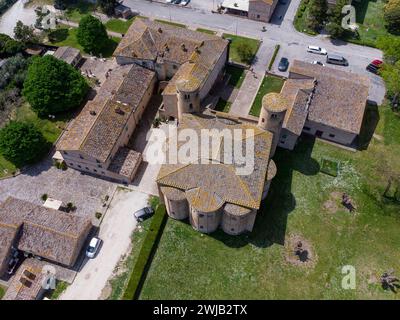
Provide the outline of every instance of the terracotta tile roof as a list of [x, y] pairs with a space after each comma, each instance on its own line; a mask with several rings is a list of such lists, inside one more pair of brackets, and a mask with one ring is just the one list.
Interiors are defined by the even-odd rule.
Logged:
[[137, 169], [141, 162], [142, 158], [142, 154], [131, 149], [124, 147], [118, 149], [116, 154], [113, 158], [107, 170], [129, 178], [131, 178], [133, 173]]
[[42, 272], [44, 266], [49, 264], [46, 262], [35, 259], [30, 258], [25, 260], [19, 268], [15, 275], [12, 279], [8, 288], [5, 295], [4, 294], [3, 300], [34, 300], [38, 298], [38, 296], [42, 290], [42, 283], [45, 279], [46, 274]]
[[71, 64], [74, 60], [76, 57], [80, 55], [80, 51], [77, 49], [71, 47], [63, 46], [65, 47], [60, 47], [55, 51], [54, 56], [55, 57], [66, 62], [66, 63]]
[[110, 76], [100, 89], [93, 101], [89, 101], [75, 120], [70, 128], [63, 136], [58, 145], [58, 150], [80, 150], [89, 156], [97, 159], [102, 162], [106, 162], [114, 146], [124, 129], [129, 118], [135, 111], [141, 101], [146, 91], [155, 77], [155, 72], [131, 63], [130, 65], [120, 66], [113, 70]]
[[178, 81], [183, 79], [186, 81], [189, 88], [197, 88], [202, 86], [215, 66], [218, 60], [228, 45], [228, 41], [219, 37], [178, 27], [171, 26], [146, 19], [136, 19], [124, 37], [115, 51], [113, 56], [119, 56], [156, 61], [160, 63], [166, 62], [170, 62], [182, 65], [164, 90], [163, 94], [172, 94], [176, 93], [175, 85]]
[[[243, 164], [225, 162], [224, 154], [229, 155], [229, 151], [224, 149], [223, 136], [214, 136], [216, 141], [208, 158], [211, 162], [203, 165], [200, 158], [198, 163], [163, 165], [160, 170], [157, 181], [162, 186], [177, 188], [185, 192], [192, 206], [203, 212], [213, 211], [225, 203], [229, 203], [248, 208], [258, 209], [260, 204], [268, 165], [272, 134], [248, 123], [242, 122], [228, 115], [226, 117], [201, 114], [185, 114], [179, 125], [178, 131], [188, 128], [195, 130], [200, 135], [200, 129], [216, 129], [221, 130], [225, 129], [233, 135], [233, 129], [253, 129], [251, 137], [254, 137], [255, 158], [254, 169], [250, 175], [237, 175], [235, 169]], [[245, 131], [241, 137], [237, 137], [245, 149], [246, 143]], [[178, 146], [186, 142], [181, 142]]]
[[[78, 253], [77, 249], [79, 237], [88, 232], [91, 226], [90, 219], [85, 217], [56, 210], [37, 205], [16, 198], [8, 197], [6, 201], [0, 204], [0, 234], [7, 234], [6, 239], [11, 240], [15, 227], [19, 230], [17, 245], [20, 250], [26, 251], [59, 263], [66, 265], [70, 265], [74, 263]], [[3, 239], [1, 243], [0, 252], [4, 252], [11, 244]], [[7, 257], [3, 255], [0, 259], [0, 266]]]
[[336, 128], [352, 133], [359, 134], [361, 127], [369, 91], [370, 82], [366, 76], [362, 76], [352, 73], [318, 65], [311, 64], [306, 62], [295, 60], [292, 65], [289, 71], [289, 78], [293, 78], [292, 74], [297, 74], [296, 78], [302, 75], [307, 82], [310, 79], [315, 79], [316, 83], [315, 88], [309, 108], [308, 113], [308, 120], [309, 120]]

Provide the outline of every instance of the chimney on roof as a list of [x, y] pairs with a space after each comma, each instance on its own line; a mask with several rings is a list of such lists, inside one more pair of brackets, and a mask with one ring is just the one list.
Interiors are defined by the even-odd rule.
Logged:
[[91, 110], [90, 113], [90, 115], [95, 116], [96, 114], [97, 113], [93, 110]]
[[163, 31], [161, 27], [159, 27], [158, 30], [159, 33], [162, 33]]

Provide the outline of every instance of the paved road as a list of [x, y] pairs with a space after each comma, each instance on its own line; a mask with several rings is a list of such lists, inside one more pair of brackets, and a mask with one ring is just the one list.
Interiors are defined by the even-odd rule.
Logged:
[[[278, 58], [272, 71], [278, 73], [276, 66], [281, 56], [287, 56], [290, 60], [297, 59], [311, 61], [324, 58], [306, 53], [306, 47], [311, 44], [323, 47], [330, 52], [342, 55], [348, 59], [350, 67], [343, 69], [348, 71], [367, 75], [371, 80], [370, 99], [381, 103], [385, 93], [383, 81], [376, 75], [366, 72], [365, 67], [373, 58], [382, 58], [382, 51], [373, 48], [360, 46], [340, 41], [333, 41], [322, 35], [312, 37], [296, 31], [293, 26], [294, 15], [301, 0], [291, 0], [285, 5], [279, 5], [270, 24], [263, 23], [229, 15], [219, 14], [214, 14], [207, 8], [212, 0], [205, 0], [205, 4], [200, 4], [199, 0], [193, 0], [189, 9], [174, 5], [170, 5], [144, 0], [125, 0], [125, 4], [130, 6], [145, 16], [175, 21], [186, 24], [194, 28], [199, 27], [208, 28], [223, 32], [232, 33], [259, 39], [263, 41], [263, 45], [259, 51], [258, 55], [270, 56], [275, 45], [280, 43], [281, 49]], [[263, 63], [258, 65], [257, 69], [266, 68], [266, 59], [260, 59]], [[262, 33], [262, 28], [265, 24], [267, 31]], [[284, 17], [279, 20], [279, 16]], [[344, 68], [339, 66], [335, 68]]]
[[103, 241], [103, 245], [95, 259], [85, 260], [82, 270], [77, 275], [74, 281], [61, 296], [59, 300], [95, 300], [101, 298], [102, 292], [112, 274], [115, 267], [120, 260], [122, 255], [126, 254], [130, 247], [131, 241], [131, 235], [136, 226], [136, 221], [133, 216], [133, 213], [147, 205], [148, 195], [137, 191], [129, 191], [125, 189], [118, 189], [115, 194], [114, 197], [101, 225], [99, 236]]

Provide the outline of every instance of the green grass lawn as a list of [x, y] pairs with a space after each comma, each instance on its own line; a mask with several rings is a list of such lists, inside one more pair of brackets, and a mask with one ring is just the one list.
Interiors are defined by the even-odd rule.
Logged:
[[[51, 32], [51, 37], [54, 39], [51, 39], [50, 44], [57, 46], [70, 46], [76, 48], [82, 52], [84, 52], [83, 48], [78, 42], [76, 36], [78, 28], [70, 28], [63, 26]], [[121, 39], [117, 37], [110, 37], [108, 42], [105, 46], [102, 52], [102, 56], [106, 58], [111, 57], [114, 51]]]
[[229, 75], [230, 74], [229, 84], [239, 89], [241, 86], [244, 80], [246, 74], [245, 73], [245, 69], [233, 66], [228, 66], [226, 67], [226, 71]]
[[116, 19], [111, 19], [105, 23], [105, 26], [107, 30], [123, 34], [125, 34], [128, 30], [130, 26], [133, 22], [135, 18], [132, 18], [128, 20]]
[[381, 36], [385, 36], [389, 35], [385, 27], [384, 11], [384, 7], [385, 3], [383, 0], [376, 0], [372, 1], [368, 0], [358, 2], [353, 0], [353, 5], [356, 9], [356, 21], [359, 26], [359, 30], [360, 39], [348, 39], [349, 41], [360, 44], [371, 46], [376, 46], [376, 42], [377, 38]]
[[46, 294], [47, 298], [51, 299], [52, 300], [57, 300], [63, 292], [67, 289], [69, 285], [67, 282], [63, 281], [58, 281], [57, 279], [56, 287], [55, 289], [47, 293]]
[[224, 100], [220, 98], [214, 110], [222, 112], [228, 113], [232, 104], [231, 102], [227, 101]]
[[183, 24], [178, 23], [166, 20], [159, 19], [155, 19], [154, 21], [166, 24], [177, 27], [183, 28], [187, 28], [187, 26]]
[[16, 166], [7, 160], [1, 155], [0, 156], [0, 178], [1, 178], [12, 175], [17, 170]]
[[0, 287], [0, 300], [1, 300], [5, 293], [5, 289], [1, 286]]
[[281, 78], [272, 76], [266, 76], [264, 79], [254, 100], [250, 111], [249, 114], [255, 116], [259, 116], [262, 105], [262, 99], [267, 93], [274, 92], [280, 92], [282, 87], [285, 81]]
[[[383, 137], [382, 141], [376, 139], [372, 140], [367, 150], [353, 153], [310, 138], [303, 138], [294, 151], [286, 151], [279, 148], [274, 158], [278, 168], [277, 176], [273, 180], [270, 193], [262, 204], [251, 235], [229, 236], [220, 231], [207, 236], [195, 231], [188, 223], [169, 219], [157, 250], [141, 295], [141, 299], [399, 299], [400, 295], [382, 289], [379, 283], [380, 274], [393, 267], [398, 278], [400, 274], [400, 252], [398, 248], [400, 241], [400, 204], [382, 197], [389, 175], [400, 172], [400, 136], [399, 132], [400, 120], [389, 109], [383, 108], [380, 113], [380, 119], [376, 132]], [[289, 263], [285, 256], [294, 249], [284, 246], [290, 235], [299, 236], [310, 244], [314, 253], [311, 266], [300, 266]], [[346, 265], [353, 265], [356, 271], [356, 290], [346, 290], [341, 287], [343, 276], [342, 267]], [[334, 177], [319, 172], [323, 156], [341, 163], [338, 176]], [[357, 208], [355, 213], [349, 213], [340, 203], [340, 196], [344, 191], [350, 196]]]
[[223, 33], [222, 37], [226, 39], [228, 38], [232, 40], [231, 46], [230, 49], [230, 60], [235, 61], [233, 62], [248, 64], [248, 61], [243, 61], [240, 57], [237, 51], [237, 47], [239, 43], [243, 41], [247, 43], [250, 47], [252, 51], [254, 57], [256, 54], [260, 45], [260, 41], [256, 39], [238, 36], [237, 35], [227, 34]]
[[75, 22], [79, 22], [84, 15], [91, 14], [93, 13], [96, 7], [96, 5], [83, 0], [80, 0], [75, 3], [69, 4], [68, 3], [68, 7], [66, 10], [64, 15], [66, 19]]
[[197, 28], [196, 31], [209, 34], [212, 35], [216, 35], [217, 33], [217, 32], [212, 30], [201, 28]]

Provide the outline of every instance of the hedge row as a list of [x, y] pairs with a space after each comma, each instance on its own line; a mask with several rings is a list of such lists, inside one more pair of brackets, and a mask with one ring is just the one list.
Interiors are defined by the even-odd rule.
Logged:
[[138, 298], [143, 284], [154, 253], [156, 249], [156, 245], [162, 233], [165, 224], [166, 218], [166, 209], [164, 204], [160, 204], [157, 208], [155, 213], [152, 219], [149, 230], [145, 238], [143, 243], [138, 257], [129, 280], [128, 284], [123, 296], [123, 300], [133, 300]]
[[271, 69], [273, 65], [277, 55], [280, 49], [280, 45], [278, 43], [275, 47], [274, 52], [269, 64], [268, 69], [268, 70], [272, 70]]

